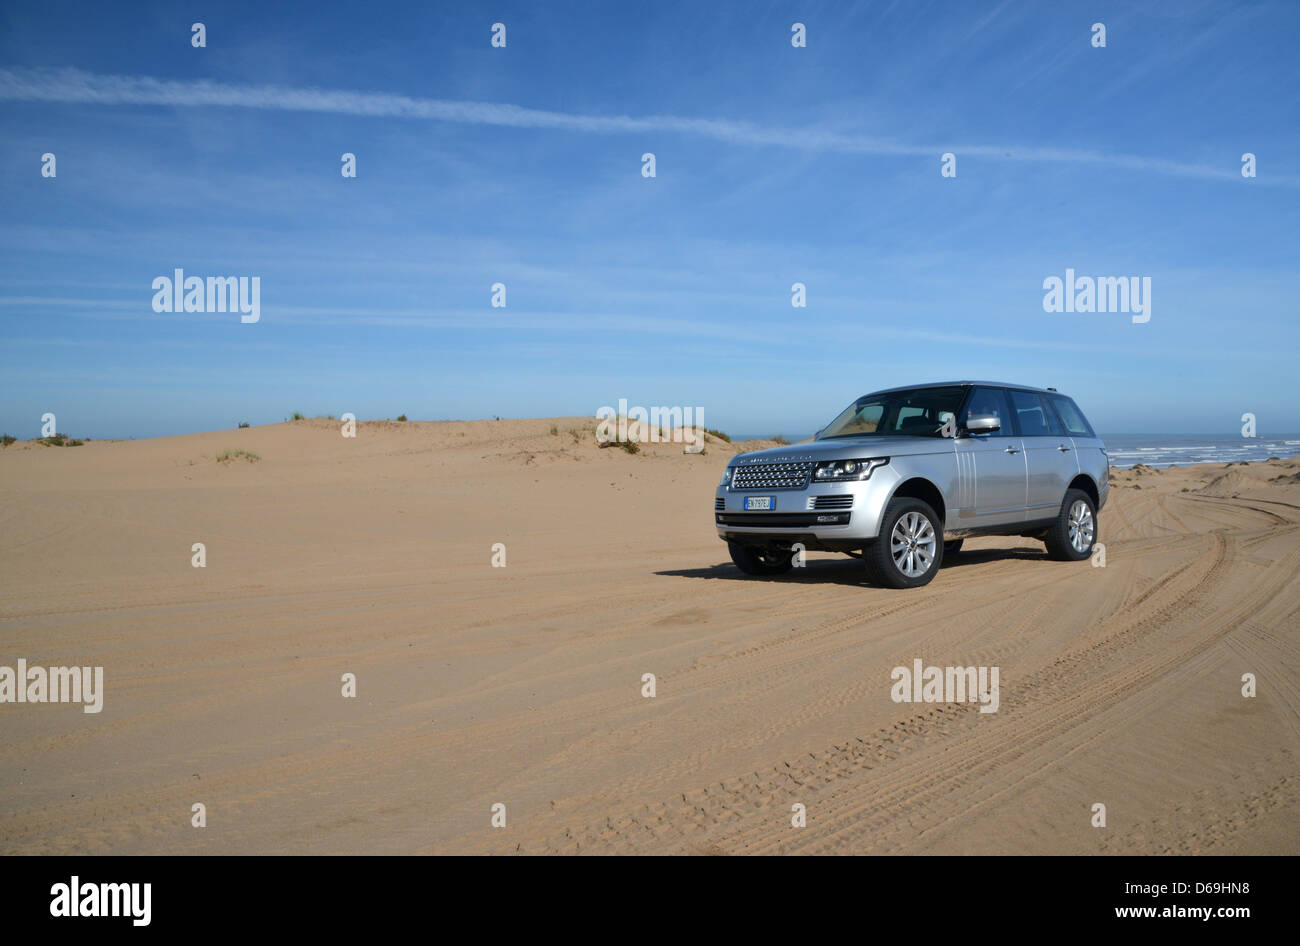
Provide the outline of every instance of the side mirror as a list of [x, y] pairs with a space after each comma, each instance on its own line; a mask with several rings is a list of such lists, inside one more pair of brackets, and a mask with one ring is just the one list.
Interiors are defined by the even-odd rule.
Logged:
[[994, 414], [973, 414], [968, 416], [964, 429], [969, 434], [986, 434], [1000, 431], [1000, 420]]

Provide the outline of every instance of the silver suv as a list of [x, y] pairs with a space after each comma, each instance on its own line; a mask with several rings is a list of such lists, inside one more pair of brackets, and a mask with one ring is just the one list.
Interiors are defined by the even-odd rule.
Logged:
[[715, 498], [715, 524], [736, 565], [748, 575], [773, 575], [788, 572], [799, 550], [838, 551], [863, 558], [872, 581], [894, 588], [920, 587], [931, 581], [946, 555], [957, 555], [965, 536], [1017, 535], [1042, 539], [1052, 559], [1081, 560], [1089, 557], [1098, 533], [1098, 514], [1108, 496], [1109, 462], [1105, 448], [1074, 401], [1054, 390], [990, 382], [961, 381], [887, 389], [860, 397], [807, 443], [736, 455], [725, 470]]

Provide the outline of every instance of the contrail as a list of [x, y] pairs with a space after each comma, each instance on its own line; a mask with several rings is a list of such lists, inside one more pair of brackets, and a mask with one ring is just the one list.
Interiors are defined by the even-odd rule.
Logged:
[[[398, 94], [281, 86], [228, 84], [204, 80], [172, 80], [141, 76], [101, 75], [74, 69], [0, 69], [0, 100], [129, 106], [222, 107], [416, 119], [517, 128], [558, 129], [592, 133], [628, 133], [665, 132], [700, 137], [743, 146], [775, 146], [809, 151], [884, 156], [937, 157], [943, 153], [1017, 161], [1100, 164], [1148, 172], [1220, 180], [1239, 180], [1240, 170], [1190, 164], [1159, 158], [1071, 149], [986, 145], [917, 145], [820, 129], [770, 128], [743, 121], [658, 115], [641, 117], [576, 114], [504, 104], [411, 97]], [[1300, 186], [1294, 177], [1273, 177], [1267, 182], [1292, 187]]]

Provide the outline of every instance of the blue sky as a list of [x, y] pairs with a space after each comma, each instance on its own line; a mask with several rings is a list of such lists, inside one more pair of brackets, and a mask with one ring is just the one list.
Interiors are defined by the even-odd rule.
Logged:
[[[605, 404], [700, 405], [711, 428], [808, 433], [867, 389], [973, 376], [1055, 386], [1074, 395], [1102, 432], [1236, 432], [1250, 410], [1264, 433], [1300, 430], [1294, 380], [1300, 293], [1300, 5], [1292, 3], [433, 3], [312, 6], [307, 14], [270, 4], [7, 2], [0, 10], [0, 430], [33, 438], [46, 410], [73, 436], [140, 437], [279, 421], [292, 412], [429, 419], [593, 414]], [[179, 267], [189, 275], [260, 276], [262, 321], [246, 325], [230, 314], [154, 313], [152, 280]], [[1151, 321], [1135, 325], [1125, 313], [1044, 313], [1042, 281], [1069, 268], [1088, 275], [1152, 277]], [[940, 177], [940, 154], [957, 154], [957, 178]], [[340, 176], [341, 153], [357, 155], [357, 179]], [[1258, 178], [1241, 177], [1242, 153], [1257, 154]], [[790, 46], [793, 22], [807, 24], [807, 48]], [[490, 47], [492, 23], [506, 24], [507, 48]], [[807, 308], [791, 308], [792, 283], [807, 285]], [[507, 308], [490, 307], [494, 282], [507, 284]], [[194, 21], [206, 24], [207, 48], [189, 44]], [[57, 178], [40, 176], [44, 152], [57, 155]], [[1106, 49], [1090, 45], [1092, 23], [1106, 24]], [[641, 177], [642, 153], [656, 154], [657, 177]]]

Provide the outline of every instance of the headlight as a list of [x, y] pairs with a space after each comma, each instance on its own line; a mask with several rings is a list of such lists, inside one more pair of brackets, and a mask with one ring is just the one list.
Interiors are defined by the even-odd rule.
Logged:
[[723, 470], [720, 486], [724, 487], [728, 487], [731, 481], [733, 469], [729, 466]]
[[867, 480], [875, 469], [888, 463], [889, 457], [881, 458], [853, 459], [823, 462], [816, 465], [813, 474], [813, 482], [838, 482]]

